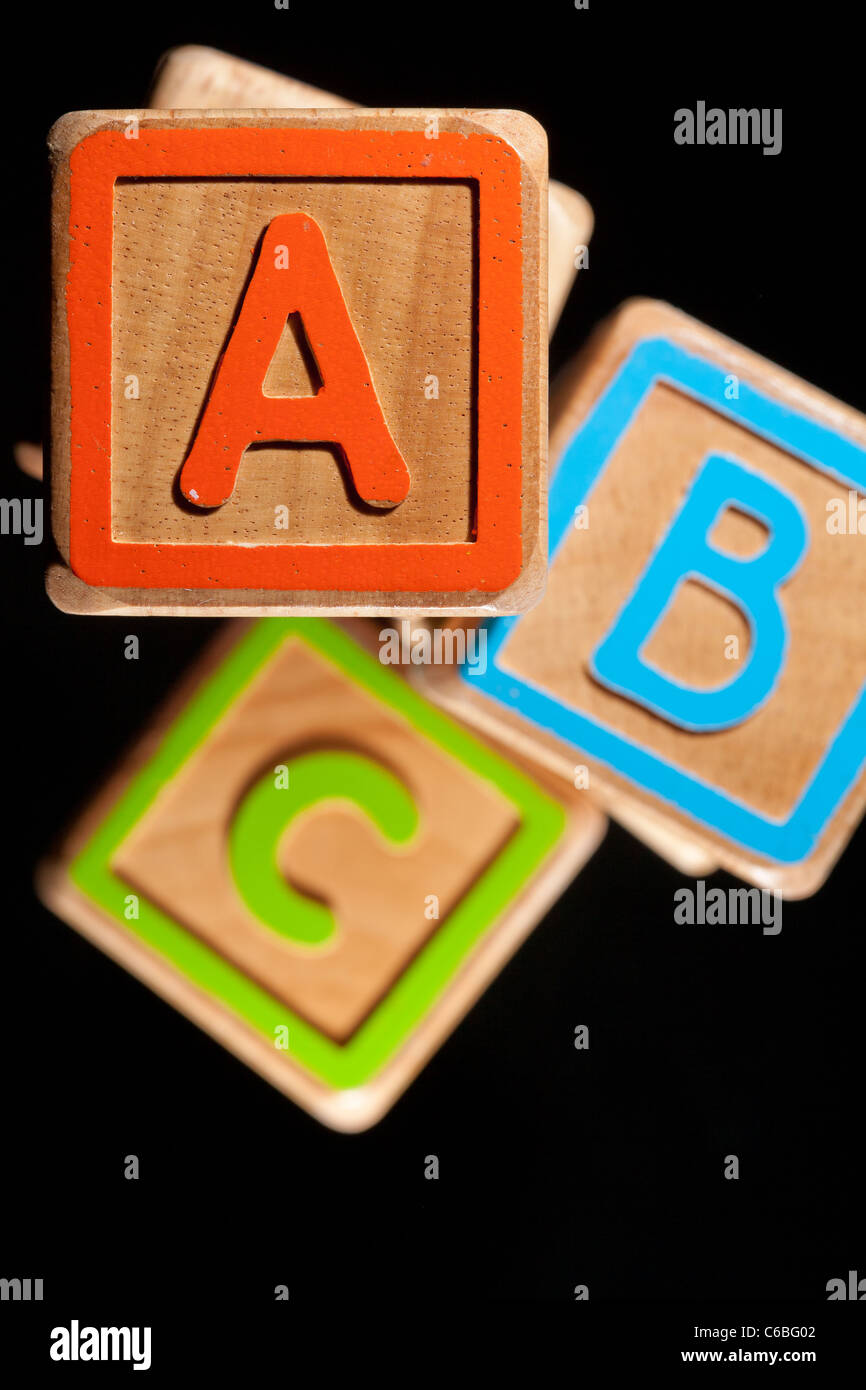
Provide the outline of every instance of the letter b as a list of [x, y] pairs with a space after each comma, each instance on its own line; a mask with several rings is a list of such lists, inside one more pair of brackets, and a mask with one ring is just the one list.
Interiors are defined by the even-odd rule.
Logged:
[[[787, 626], [777, 591], [798, 567], [808, 544], [807, 524], [797, 502], [782, 489], [735, 460], [719, 455], [707, 456], [681, 508], [615, 622], [592, 656], [592, 671], [602, 683], [685, 729], [703, 733], [733, 727], [751, 716], [773, 693], [783, 668], [788, 639]], [[685, 581], [693, 577], [737, 605], [748, 620], [751, 637], [748, 658], [731, 680], [714, 689], [697, 689], [666, 675], [640, 654]], [[770, 540], [759, 554], [744, 559], [722, 551], [708, 540], [714, 524], [729, 507], [753, 516], [770, 530]]]

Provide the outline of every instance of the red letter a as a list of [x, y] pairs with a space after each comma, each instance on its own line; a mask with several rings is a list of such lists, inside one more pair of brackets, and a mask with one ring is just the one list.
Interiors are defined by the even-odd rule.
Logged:
[[[180, 486], [184, 496], [201, 508], [219, 507], [231, 496], [243, 452], [252, 443], [281, 442], [329, 443], [342, 447], [355, 489], [366, 504], [388, 508], [405, 500], [410, 484], [408, 469], [389, 432], [371, 381], [369, 368], [356, 335], [319, 226], [308, 214], [295, 213], [278, 216], [270, 224], [229, 341], [218, 365], [213, 385], [180, 475]], [[316, 395], [298, 398], [264, 396], [262, 386], [288, 317], [299, 312], [324, 385]]]

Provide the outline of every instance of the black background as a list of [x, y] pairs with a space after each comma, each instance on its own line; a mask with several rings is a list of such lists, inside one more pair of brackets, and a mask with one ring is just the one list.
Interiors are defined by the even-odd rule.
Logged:
[[[390, 1115], [365, 1136], [337, 1136], [318, 1125], [42, 908], [32, 895], [32, 869], [219, 624], [202, 620], [74, 619], [54, 611], [41, 590], [46, 551], [0, 537], [3, 672], [3, 1215], [0, 1274], [45, 1277], [45, 1326], [74, 1317], [143, 1323], [163, 1305], [271, 1306], [275, 1283], [289, 1284], [292, 1303], [334, 1307], [512, 1299], [568, 1300], [583, 1282], [592, 1300], [825, 1299], [826, 1280], [866, 1266], [858, 1176], [862, 1173], [863, 828], [818, 896], [786, 906], [779, 938], [753, 927], [689, 928], [672, 924], [672, 894], [683, 878], [618, 828]], [[159, 54], [179, 42], [209, 43], [372, 106], [518, 106], [549, 130], [551, 175], [583, 191], [597, 213], [588, 271], [582, 272], [552, 345], [552, 370], [566, 362], [600, 318], [634, 293], [664, 298], [864, 411], [862, 79], [845, 70], [847, 6], [625, 6], [593, 0], [585, 13], [570, 4], [339, 4], [294, 0], [286, 13], [265, 0], [222, 6], [179, 0], [125, 6], [86, 2], [24, 10], [9, 58], [5, 173], [12, 195], [2, 333], [11, 351], [4, 422], [12, 439], [40, 437], [47, 379], [47, 128], [64, 110], [143, 105]], [[755, 148], [680, 148], [673, 143], [673, 111], [703, 98], [710, 105], [784, 107], [783, 152], [773, 159]], [[38, 494], [5, 454], [4, 496]], [[141, 1181], [123, 1180], [123, 1156], [140, 1156]], [[141, 660], [124, 660], [123, 637], [140, 634]], [[423, 1180], [424, 1155], [440, 1156], [441, 1180]], [[724, 1155], [740, 1156], [740, 1181], [723, 1180]], [[576, 1024], [590, 1026], [590, 1051], [573, 1050]]]

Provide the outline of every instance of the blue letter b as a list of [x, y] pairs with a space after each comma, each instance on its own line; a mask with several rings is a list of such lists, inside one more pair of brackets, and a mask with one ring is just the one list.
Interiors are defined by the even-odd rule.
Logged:
[[[788, 493], [733, 459], [711, 454], [706, 458], [680, 510], [614, 624], [593, 655], [592, 672], [602, 683], [687, 730], [706, 732], [731, 727], [753, 714], [770, 696], [782, 672], [787, 644], [787, 629], [776, 591], [797, 568], [808, 544], [808, 527], [799, 505]], [[726, 597], [742, 610], [750, 627], [750, 651], [745, 665], [730, 681], [715, 689], [696, 689], [673, 679], [643, 659], [641, 652], [681, 585], [692, 577]], [[708, 536], [719, 517], [729, 506], [749, 514], [769, 529], [770, 541], [758, 555], [741, 559], [711, 545]]]

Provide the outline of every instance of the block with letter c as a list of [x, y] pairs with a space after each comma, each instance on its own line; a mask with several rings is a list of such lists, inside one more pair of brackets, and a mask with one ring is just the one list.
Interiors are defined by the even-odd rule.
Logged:
[[385, 1112], [592, 853], [605, 823], [596, 809], [560, 798], [444, 716], [364, 647], [361, 622], [352, 631], [313, 618], [262, 620], [220, 641], [166, 715], [71, 834], [58, 858], [44, 866], [39, 885], [48, 905], [325, 1123], [347, 1131], [366, 1128]]

